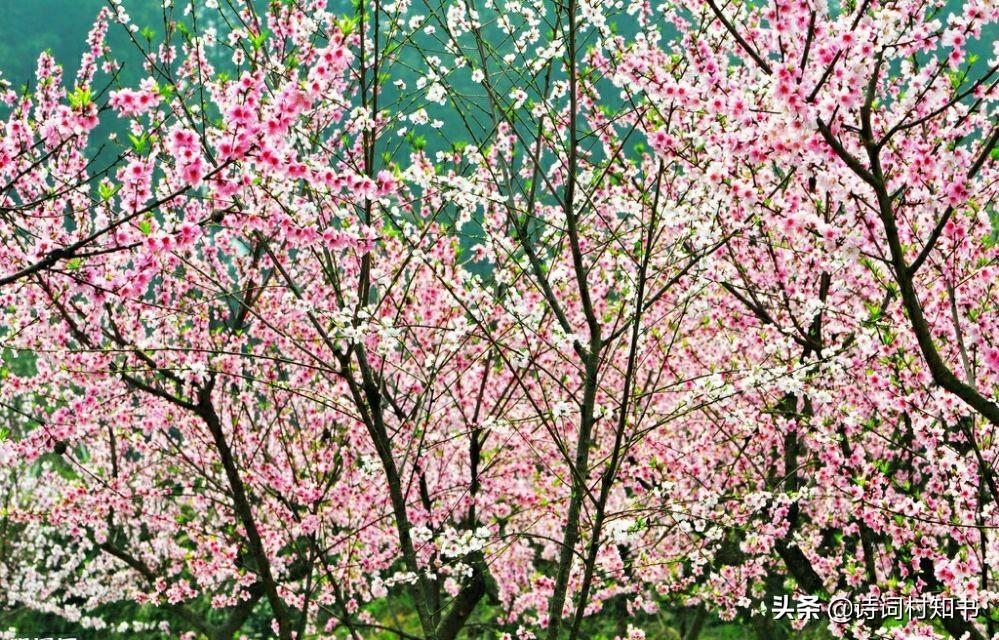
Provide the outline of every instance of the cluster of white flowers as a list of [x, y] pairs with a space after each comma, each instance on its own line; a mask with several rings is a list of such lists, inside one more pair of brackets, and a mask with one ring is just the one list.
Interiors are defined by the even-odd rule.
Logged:
[[363, 131], [374, 129], [374, 119], [371, 110], [363, 106], [357, 106], [350, 112], [350, 121], [351, 119], [353, 129]]
[[801, 395], [805, 388], [805, 380], [806, 370], [798, 368], [786, 375], [778, 377], [775, 382], [778, 388], [786, 394], [789, 393], [797, 395]]
[[375, 456], [367, 455], [363, 455], [360, 459], [360, 467], [362, 475], [371, 476], [376, 476], [382, 472], [381, 463], [379, 459]]
[[411, 536], [414, 541], [421, 544], [428, 542], [433, 538], [433, 534], [431, 530], [424, 525], [417, 525], [411, 529]]
[[464, 3], [456, 3], [449, 5], [447, 11], [447, 22], [449, 32], [452, 38], [456, 38], [464, 33], [468, 32], [472, 27], [468, 19], [468, 15]]
[[377, 346], [377, 354], [385, 356], [400, 349], [401, 345], [400, 336], [402, 332], [399, 328], [392, 326], [390, 318], [384, 318], [381, 325], [378, 325], [377, 332], [379, 339]]
[[564, 402], [559, 402], [554, 404], [551, 411], [552, 418], [559, 419], [570, 415], [575, 411], [576, 407], [572, 403]]
[[445, 558], [459, 558], [484, 549], [488, 541], [490, 533], [488, 529], [483, 526], [473, 531], [469, 530], [460, 532], [452, 528], [445, 529], [437, 541], [441, 556]]
[[[399, 571], [383, 580], [380, 576], [376, 575], [372, 580], [369, 586], [369, 593], [371, 598], [382, 598], [388, 595], [388, 590], [395, 585], [404, 584], [415, 584], [419, 578], [418, 574], [410, 571]], [[430, 580], [437, 580], [437, 575], [430, 571], [424, 571], [424, 577]]]
[[510, 98], [513, 102], [513, 109], [519, 109], [525, 103], [529, 95], [522, 89], [517, 88], [511, 91], [509, 95]]
[[621, 545], [629, 543], [638, 529], [637, 524], [633, 519], [625, 518], [610, 520], [606, 525], [605, 529], [608, 541], [616, 545]]

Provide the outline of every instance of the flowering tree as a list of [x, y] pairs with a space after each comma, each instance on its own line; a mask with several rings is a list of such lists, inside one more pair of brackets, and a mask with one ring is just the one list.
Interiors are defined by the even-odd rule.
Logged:
[[[726, 247], [715, 278], [732, 296], [725, 306], [730, 320], [768, 338], [753, 341], [801, 373], [795, 382], [738, 396], [739, 405], [751, 400], [777, 436], [759, 462], [772, 471], [748, 485], [756, 503], [749, 520], [752, 536], [737, 536], [741, 552], [721, 562], [756, 563], [762, 575], [790, 576], [799, 590], [813, 594], [944, 592], [987, 602], [995, 544], [990, 513], [996, 494], [992, 429], [996, 426], [995, 185], [995, 60], [976, 65], [967, 48], [996, 17], [994, 7], [969, 1], [953, 10], [923, 2], [861, 3], [833, 10], [800, 2], [733, 9], [708, 2], [671, 13], [678, 35], [671, 46], [641, 44], [624, 56], [618, 82], [644, 88], [653, 107], [643, 124], [657, 156], [678, 159], [730, 199], [733, 221], [750, 223]], [[953, 637], [986, 637], [983, 630], [956, 618], [942, 623]], [[781, 584], [763, 577], [756, 594], [770, 596]], [[864, 635], [882, 623], [877, 620], [838, 632]], [[928, 632], [913, 621], [903, 633]], [[991, 637], [995, 625], [989, 616], [985, 631]]]
[[[347, 13], [319, 1], [230, 2], [163, 6], [161, 28], [137, 28], [119, 1], [99, 13], [72, 91], [51, 56], [41, 56], [34, 93], [4, 92], [0, 217], [4, 500], [0, 569], [7, 605], [51, 613], [89, 628], [219, 638], [255, 633], [280, 637], [590, 637], [602, 622], [631, 639], [663, 609], [688, 620], [684, 638], [695, 640], [710, 614], [749, 624], [760, 638], [786, 638], [792, 629], [765, 612], [775, 597], [949, 594], [982, 604], [982, 619], [946, 618], [940, 630], [916, 619], [893, 628], [880, 617], [828, 625], [837, 637], [993, 636], [995, 453], [999, 359], [996, 300], [994, 61], [984, 68], [964, 52], [997, 15], [986, 3], [967, 2], [952, 11], [914, 0], [832, 8], [805, 3], [609, 7], [597, 2], [357, 3]], [[109, 153], [93, 139], [102, 117], [130, 141]], [[132, 58], [104, 44], [109, 25], [129, 33]], [[138, 54], [145, 80], [126, 85], [120, 73]]]

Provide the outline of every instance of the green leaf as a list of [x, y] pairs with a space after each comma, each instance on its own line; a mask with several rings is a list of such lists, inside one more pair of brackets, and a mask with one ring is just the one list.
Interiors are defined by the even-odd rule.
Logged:
[[356, 17], [345, 17], [340, 19], [337, 23], [338, 29], [345, 35], [350, 35], [355, 29], [358, 23], [358, 18]]
[[81, 87], [77, 86], [72, 93], [69, 94], [68, 98], [71, 106], [75, 109], [81, 109], [92, 102], [91, 97], [92, 96], [90, 87]]
[[98, 187], [98, 192], [99, 196], [102, 201], [109, 201], [122, 187], [122, 185], [116, 185], [107, 182], [103, 182]]
[[128, 136], [135, 151], [140, 154], [144, 154], [148, 146], [149, 139], [147, 133], [137, 137], [129, 132]]
[[174, 92], [174, 86], [169, 84], [160, 86], [162, 85], [157, 84], [154, 88], [154, 91], [161, 97], [166, 100], [170, 99]]
[[139, 230], [145, 235], [149, 235], [151, 232], [151, 221], [147, 220], [143, 220], [138, 223]]
[[992, 228], [991, 232], [985, 239], [985, 243], [987, 247], [991, 248], [999, 245], [999, 212], [993, 208], [988, 211]]
[[269, 35], [269, 31], [265, 29], [258, 34], [251, 36], [250, 40], [252, 48], [255, 52], [260, 50], [263, 46], [265, 44], [266, 40]]

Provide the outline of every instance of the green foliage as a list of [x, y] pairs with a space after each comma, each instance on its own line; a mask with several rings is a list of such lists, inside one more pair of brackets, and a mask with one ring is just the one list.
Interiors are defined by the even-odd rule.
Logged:
[[122, 187], [122, 185], [115, 185], [109, 182], [101, 182], [98, 187], [98, 195], [102, 201], [109, 201]]
[[[990, 208], [988, 213], [992, 228], [991, 231], [985, 239], [985, 242], [988, 247], [993, 247], [999, 244], [999, 212], [994, 208]], [[994, 155], [996, 150], [993, 150]]]
[[92, 93], [90, 87], [81, 87], [77, 86], [68, 96], [68, 99], [72, 108], [77, 109], [81, 109], [92, 103]]
[[130, 133], [129, 132], [128, 137], [132, 145], [134, 151], [139, 154], [145, 154], [149, 148], [149, 135], [144, 133], [140, 136], [136, 136]]
[[0, 353], [0, 380], [10, 374], [22, 377], [33, 377], [37, 372], [35, 355], [31, 351], [15, 350], [5, 347]]
[[269, 31], [265, 29], [259, 33], [251, 36], [249, 38], [253, 51], [259, 51], [264, 45], [269, 35]]
[[425, 149], [427, 142], [425, 136], [416, 134], [411, 131], [406, 134], [405, 139], [411, 146], [415, 150], [419, 151]]
[[170, 84], [163, 85], [157, 84], [153, 87], [153, 91], [158, 95], [164, 100], [169, 100], [172, 96], [174, 92], [174, 86]]
[[337, 26], [344, 35], [349, 35], [356, 29], [359, 23], [359, 16], [355, 16], [353, 17], [344, 17], [337, 21]]

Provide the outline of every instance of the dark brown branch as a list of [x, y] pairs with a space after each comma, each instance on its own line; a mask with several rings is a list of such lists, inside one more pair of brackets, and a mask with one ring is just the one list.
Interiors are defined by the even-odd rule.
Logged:
[[740, 46], [753, 60], [766, 75], [772, 75], [772, 68], [749, 44], [742, 36], [728, 19], [722, 13], [713, 0], [705, 0], [714, 13], [716, 17], [720, 20], [727, 30], [736, 40]]

